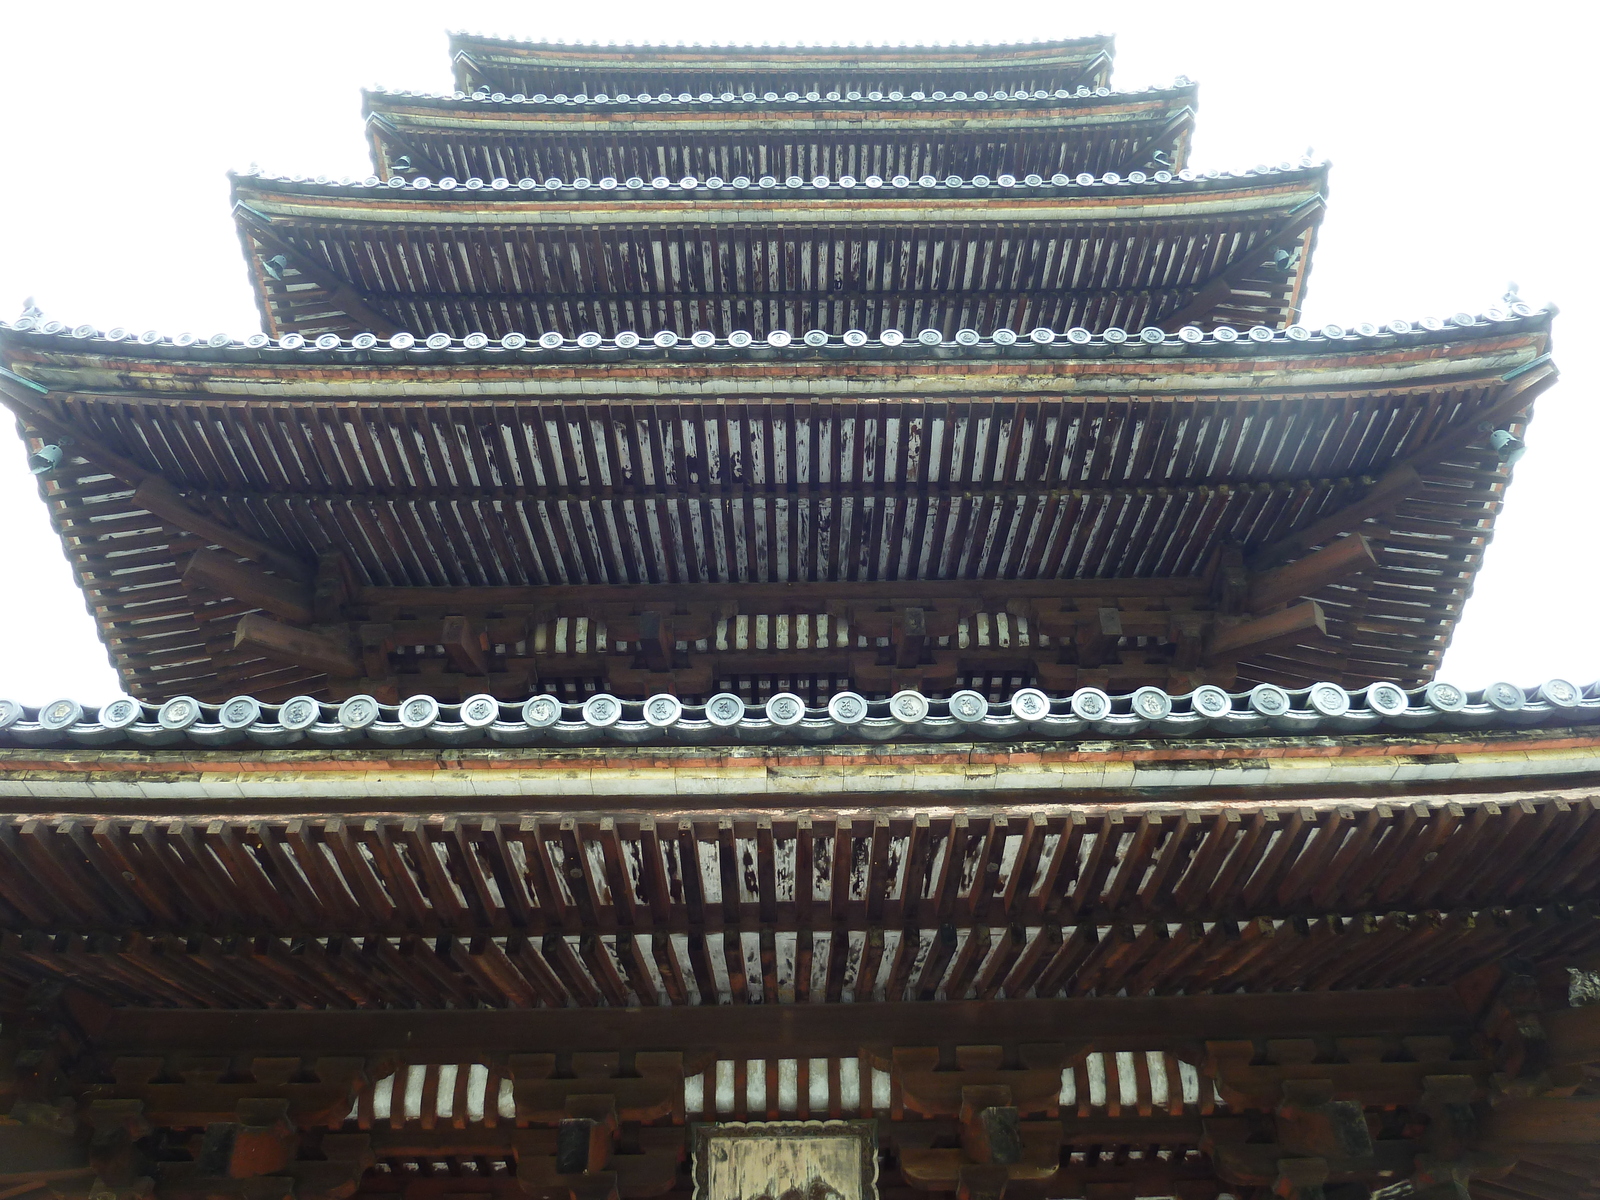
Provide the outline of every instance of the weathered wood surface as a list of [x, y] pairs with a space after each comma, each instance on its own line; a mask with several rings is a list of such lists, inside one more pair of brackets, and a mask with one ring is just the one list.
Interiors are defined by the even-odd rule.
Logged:
[[509, 101], [492, 104], [367, 91], [364, 104], [375, 172], [381, 178], [402, 175], [516, 180], [666, 178], [850, 177], [862, 186], [873, 175], [881, 179], [1012, 174], [1016, 177], [1091, 174], [1185, 167], [1194, 125], [1195, 88], [1188, 86], [1146, 94], [1015, 100], [1010, 94], [985, 101], [923, 101], [745, 102], [741, 93], [731, 101], [620, 102], [616, 97], [575, 112], [564, 105]]
[[[251, 935], [616, 935], [622, 932], [784, 934], [878, 929], [895, 942], [906, 929], [912, 956], [897, 976], [938, 954], [942, 931], [990, 930], [998, 941], [1014, 926], [1026, 942], [1048, 927], [1096, 926], [1115, 940], [1148, 921], [1130, 958], [1182, 961], [1181, 947], [1202, 943], [1223, 954], [1233, 935], [1192, 922], [1275, 920], [1270, 939], [1323, 948], [1328, 971], [1357, 968], [1338, 948], [1383, 927], [1391, 938], [1490, 939], [1528, 918], [1494, 911], [1495, 906], [1585, 905], [1596, 900], [1600, 882], [1589, 868], [1600, 836], [1600, 808], [1594, 798], [1510, 795], [1458, 803], [1266, 804], [1235, 799], [1205, 807], [1120, 810], [1119, 804], [924, 814], [900, 808], [856, 817], [828, 811], [750, 814], [737, 811], [457, 813], [448, 816], [324, 815], [246, 817], [20, 816], [0, 824], [0, 920], [11, 928], [98, 934], [125, 930]], [[1581, 907], [1568, 920], [1551, 913], [1533, 920], [1583, 936], [1592, 922]], [[1422, 960], [1394, 958], [1385, 970], [1421, 969]], [[1119, 973], [1132, 969], [1129, 953], [1118, 952]]]
[[[1179, 181], [1152, 187], [1022, 198], [926, 188], [879, 195], [767, 195], [727, 190], [655, 195], [586, 191], [568, 197], [520, 191], [445, 193], [315, 186], [246, 175], [234, 179], [235, 210], [271, 333], [354, 333], [362, 330], [502, 334], [659, 333], [791, 333], [938, 329], [948, 338], [959, 330], [1178, 327], [1185, 324], [1282, 327], [1296, 320], [1322, 207], [1326, 169], [1314, 167], [1233, 182]], [[288, 265], [269, 273], [263, 264], [280, 255]]]
[[[219, 541], [278, 574], [310, 579], [318, 552], [340, 548], [359, 588], [345, 620], [404, 621], [409, 603], [468, 613], [521, 602], [516, 587], [653, 587], [687, 600], [680, 584], [776, 589], [738, 610], [816, 638], [826, 605], [807, 613], [794, 588], [872, 584], [888, 602], [940, 579], [1011, 619], [1010, 601], [1056, 585], [1072, 608], [1179, 609], [1146, 599], [1161, 580], [1202, 578], [1218, 543], [1232, 538], [1269, 568], [1346, 532], [1368, 537], [1378, 565], [1319, 584], [1329, 635], [1249, 658], [1242, 680], [1286, 683], [1426, 678], [1435, 667], [1479, 563], [1506, 474], [1489, 450], [1456, 448], [1488, 411], [1528, 402], [1549, 377], [1450, 379], [1317, 397], [1295, 382], [1241, 400], [1215, 396], [999, 400], [741, 401], [664, 408], [653, 402], [364, 402], [356, 407], [298, 399], [285, 406], [228, 400], [232, 368], [200, 370], [209, 398], [151, 404], [157, 392], [198, 381], [193, 367], [127, 361], [150, 392], [99, 392], [96, 363], [46, 356], [30, 363], [58, 387], [43, 404], [54, 422], [171, 482], [162, 502], [107, 485], [97, 468], [70, 468], [50, 481], [52, 510], [134, 691], [159, 695], [186, 689], [212, 699], [256, 689], [272, 699], [324, 684], [306, 667], [284, 666], [231, 646], [236, 619], [265, 599], [181, 584], [186, 556]], [[1171, 682], [1182, 648], [1159, 630], [1121, 636], [1097, 665], [1041, 641], [1020, 625], [990, 623], [989, 647], [949, 646], [980, 690], [1004, 693], [1036, 678], [1065, 690], [1098, 679], [1039, 666], [1116, 670], [1119, 686]], [[581, 695], [615, 686], [576, 628], [555, 638], [571, 661], [527, 661], [551, 656], [550, 635], [505, 624], [490, 644], [487, 676], [508, 695], [552, 681]], [[485, 690], [435, 643], [420, 639], [402, 648], [396, 674], [420, 673], [438, 694]], [[731, 685], [763, 701], [782, 674], [760, 655], [669, 684]], [[564, 368], [560, 390], [652, 384], [654, 365]], [[290, 398], [322, 379], [318, 369], [252, 370]], [[818, 664], [794, 685], [831, 695], [858, 664]], [[1131, 387], [1156, 387], [1183, 364], [1165, 359], [1121, 367]], [[379, 373], [401, 388], [452, 374], [426, 367]], [[742, 389], [769, 366], [712, 364]], [[969, 383], [994, 382], [1009, 363], [962, 365]], [[774, 364], [822, 379], [843, 380], [837, 364]], [[1501, 362], [1528, 361], [1542, 337], [1522, 335]], [[746, 651], [796, 653], [799, 644], [762, 645], [759, 621]], [[1367, 355], [1343, 358], [1339, 377], [1355, 382]], [[945, 687], [964, 668], [929, 657]], [[1330, 444], [1327, 423], [1365, 432]], [[874, 377], [901, 364], [861, 364]]]

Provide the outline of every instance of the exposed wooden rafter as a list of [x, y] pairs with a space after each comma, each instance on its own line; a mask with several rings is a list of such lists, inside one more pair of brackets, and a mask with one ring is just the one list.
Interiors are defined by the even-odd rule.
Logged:
[[1229, 297], [1246, 277], [1258, 272], [1282, 271], [1268, 260], [1275, 250], [1284, 249], [1302, 240], [1306, 234], [1320, 219], [1325, 206], [1324, 198], [1318, 196], [1299, 205], [1269, 231], [1247, 248], [1240, 250], [1232, 260], [1204, 281], [1197, 291], [1176, 310], [1153, 319], [1153, 323], [1170, 333], [1194, 321], [1202, 321]]
[[362, 323], [372, 332], [387, 336], [400, 330], [395, 321], [371, 303], [356, 289], [325, 265], [316, 263], [275, 230], [270, 219], [244, 204], [237, 203], [234, 210], [236, 219], [265, 250], [262, 259], [281, 255], [291, 268], [326, 292], [331, 301], [339, 305], [345, 314]]

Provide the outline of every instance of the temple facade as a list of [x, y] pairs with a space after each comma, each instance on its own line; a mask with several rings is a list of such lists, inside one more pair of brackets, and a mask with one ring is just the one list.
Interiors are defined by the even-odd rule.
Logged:
[[29, 314], [0, 326], [0, 388], [126, 697], [0, 710], [0, 1200], [873, 1200], [1355, 1200], [1600, 1198], [1600, 689], [1561, 680], [1464, 690], [1436, 676], [1499, 514], [1535, 399], [1555, 381], [1548, 307], [1311, 328], [1301, 318], [1329, 171], [1309, 158], [1219, 172], [1190, 166], [1196, 86], [1113, 90], [1110, 38], [977, 47], [601, 47], [453, 37], [454, 93], [368, 92], [364, 109], [373, 173], [357, 180], [235, 174], [232, 208], [263, 328], [246, 338], [106, 329]]

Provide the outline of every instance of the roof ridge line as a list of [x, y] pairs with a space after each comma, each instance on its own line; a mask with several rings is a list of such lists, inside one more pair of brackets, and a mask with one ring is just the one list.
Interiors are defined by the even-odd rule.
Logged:
[[716, 43], [644, 42], [609, 43], [569, 41], [562, 39], [542, 41], [454, 29], [447, 34], [451, 45], [463, 41], [488, 42], [531, 48], [604, 51], [651, 50], [717, 50], [740, 51], [763, 50], [816, 51], [910, 50], [929, 51], [999, 50], [1101, 44], [1115, 48], [1115, 35], [1099, 33], [1074, 37], [1030, 39], [1025, 41], [944, 43], [868, 42], [843, 45], [800, 42], [720, 44]]
[[440, 178], [367, 175], [361, 179], [277, 174], [255, 167], [227, 172], [230, 181], [259, 180], [267, 183], [326, 189], [330, 192], [369, 191], [382, 188], [412, 192], [487, 192], [493, 194], [540, 192], [621, 191], [631, 192], [784, 190], [849, 191], [859, 188], [902, 192], [966, 189], [981, 190], [1106, 188], [1132, 186], [1163, 187], [1270, 178], [1311, 178], [1331, 170], [1332, 161], [1303, 158], [1244, 167], [1143, 171], [1091, 173], [1016, 176], [1008, 172], [993, 176], [923, 175], [914, 180], [901, 174], [886, 180], [879, 176], [789, 176], [781, 180], [769, 174], [758, 177], [685, 176], [675, 181], [661, 175], [648, 181], [634, 176], [622, 181], [608, 175], [596, 181], [581, 176], [569, 181], [552, 175], [544, 180], [470, 177], [463, 181], [449, 175]]
[[153, 329], [137, 335], [122, 326], [104, 330], [90, 323], [71, 325], [58, 319], [27, 315], [0, 323], [0, 330], [20, 335], [205, 351], [368, 352], [514, 352], [532, 355], [575, 352], [638, 351], [641, 358], [676, 349], [681, 354], [721, 350], [793, 357], [834, 348], [862, 358], [922, 352], [947, 357], [959, 353], [1025, 355], [1030, 351], [1051, 357], [1135, 356], [1175, 350], [1181, 353], [1299, 348], [1325, 351], [1331, 342], [1381, 343], [1384, 339], [1418, 341], [1472, 331], [1477, 336], [1508, 325], [1519, 328], [1560, 313], [1554, 304], [1533, 305], [1517, 300], [1477, 315], [1463, 310], [1447, 318], [1427, 317], [1345, 325], [1329, 322], [1316, 329], [1297, 323], [1280, 330], [1259, 324], [1242, 334], [1226, 324], [1207, 331], [1190, 324], [1173, 333], [1152, 325], [1135, 332], [1113, 327], [1096, 333], [1080, 326], [1061, 332], [1043, 326], [1023, 333], [1002, 328], [985, 335], [967, 328], [950, 337], [931, 329], [909, 334], [894, 328], [873, 337], [858, 329], [839, 334], [775, 330], [762, 338], [737, 331], [721, 337], [704, 330], [686, 336], [665, 330], [648, 338], [627, 330], [608, 338], [593, 330], [568, 337], [550, 331], [533, 337], [516, 331], [494, 340], [479, 332], [457, 337], [440, 332], [420, 337], [405, 330], [384, 339], [369, 331], [346, 336], [328, 333], [313, 337], [290, 332], [275, 339], [260, 332], [237, 338], [220, 332], [205, 339], [186, 331], [172, 336]]
[[668, 693], [630, 701], [602, 692], [572, 704], [542, 692], [519, 702], [479, 693], [453, 704], [420, 692], [393, 705], [362, 694], [337, 703], [306, 696], [265, 703], [246, 694], [213, 704], [182, 694], [154, 704], [123, 696], [93, 710], [65, 697], [34, 708], [0, 698], [0, 745], [111, 744], [129, 739], [167, 747], [183, 737], [200, 746], [250, 740], [274, 747], [304, 742], [341, 746], [360, 739], [399, 745], [426, 737], [449, 744], [489, 741], [522, 745], [617, 741], [634, 745], [647, 736], [668, 742], [783, 742], [822, 730], [828, 740], [860, 739], [870, 744], [909, 733], [921, 740], [950, 741], [1066, 738], [1086, 733], [1187, 739], [1202, 735], [1296, 736], [1423, 729], [1522, 728], [1549, 722], [1600, 722], [1600, 682], [1581, 686], [1557, 677], [1528, 688], [1500, 680], [1476, 690], [1437, 680], [1409, 690], [1386, 680], [1351, 689], [1327, 681], [1292, 690], [1266, 682], [1237, 693], [1209, 684], [1176, 695], [1153, 685], [1114, 695], [1090, 685], [1056, 696], [1030, 686], [997, 703], [967, 688], [937, 700], [911, 688], [876, 701], [849, 690], [834, 693], [826, 705], [810, 706], [794, 692], [778, 692], [758, 706], [729, 691], [712, 695], [702, 704], [686, 704]]
[[530, 104], [557, 106], [579, 105], [650, 104], [692, 105], [704, 104], [915, 103], [1037, 103], [1047, 101], [1097, 99], [1180, 92], [1199, 87], [1196, 82], [1181, 74], [1168, 86], [1150, 84], [1140, 88], [1120, 88], [1108, 87], [1046, 90], [1035, 88], [1022, 97], [1017, 91], [974, 93], [958, 92], [864, 93], [773, 92], [713, 93], [598, 94], [554, 95], [493, 92], [482, 86], [469, 93], [458, 89], [448, 92], [420, 92], [414, 89], [393, 89], [377, 86], [361, 89], [364, 95], [401, 96], [414, 99], [459, 101], [511, 105]]

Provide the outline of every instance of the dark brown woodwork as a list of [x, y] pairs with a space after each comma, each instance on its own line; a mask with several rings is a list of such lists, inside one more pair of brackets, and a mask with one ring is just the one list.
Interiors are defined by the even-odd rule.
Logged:
[[1170, 333], [1193, 321], [1205, 321], [1247, 275], [1275, 269], [1266, 261], [1273, 251], [1297, 243], [1320, 219], [1326, 204], [1320, 196], [1300, 205], [1222, 268], [1203, 282], [1199, 289], [1177, 310], [1162, 316], [1154, 322]]
[[1386, 513], [1422, 487], [1422, 478], [1416, 467], [1408, 461], [1390, 469], [1368, 487], [1358, 499], [1329, 515], [1261, 549], [1251, 556], [1251, 562], [1258, 567], [1271, 565], [1308, 548], [1338, 538], [1355, 530], [1366, 521]]
[[311, 589], [296, 580], [268, 574], [252, 564], [215, 551], [200, 550], [193, 553], [181, 577], [186, 588], [206, 590], [239, 599], [294, 624], [308, 624], [316, 619]]
[[1256, 656], [1286, 644], [1295, 644], [1327, 634], [1327, 619], [1320, 604], [1309, 601], [1273, 614], [1217, 630], [1206, 651], [1205, 660], [1210, 665]]
[[394, 1011], [240, 1012], [116, 1008], [105, 1010], [93, 1035], [102, 1052], [220, 1054], [246, 1045], [257, 1055], [370, 1055], [416, 1044], [443, 1061], [472, 1061], [484, 1053], [561, 1054], [590, 1049], [617, 1052], [670, 1050], [701, 1057], [740, 1058], [854, 1056], [865, 1046], [888, 1062], [893, 1046], [950, 1046], [998, 1038], [1008, 1047], [1052, 1042], [1065, 1030], [1102, 1052], [1195, 1046], [1198, 1040], [1445, 1034], [1470, 1030], [1473, 1019], [1451, 988], [1410, 988], [1372, 991], [1006, 1001], [1003, 1025], [994, 1024], [994, 1006], [981, 1001], [831, 1005], [762, 1005], [626, 1009], [546, 1009], [533, 1021], [515, 1011], [423, 1012]]
[[1333, 541], [1321, 549], [1289, 565], [1262, 573], [1250, 581], [1246, 605], [1250, 611], [1261, 612], [1314, 593], [1327, 585], [1378, 566], [1378, 560], [1367, 538], [1359, 532]]
[[293, 270], [322, 289], [350, 316], [361, 322], [373, 332], [387, 336], [397, 332], [400, 326], [325, 265], [311, 261], [303, 252], [279, 235], [270, 219], [241, 202], [234, 206], [235, 219], [268, 253], [261, 257], [282, 256]]
[[361, 658], [352, 650], [350, 637], [293, 627], [257, 614], [247, 614], [239, 619], [234, 631], [234, 648], [266, 655], [288, 663], [337, 677], [359, 676], [362, 670]]

